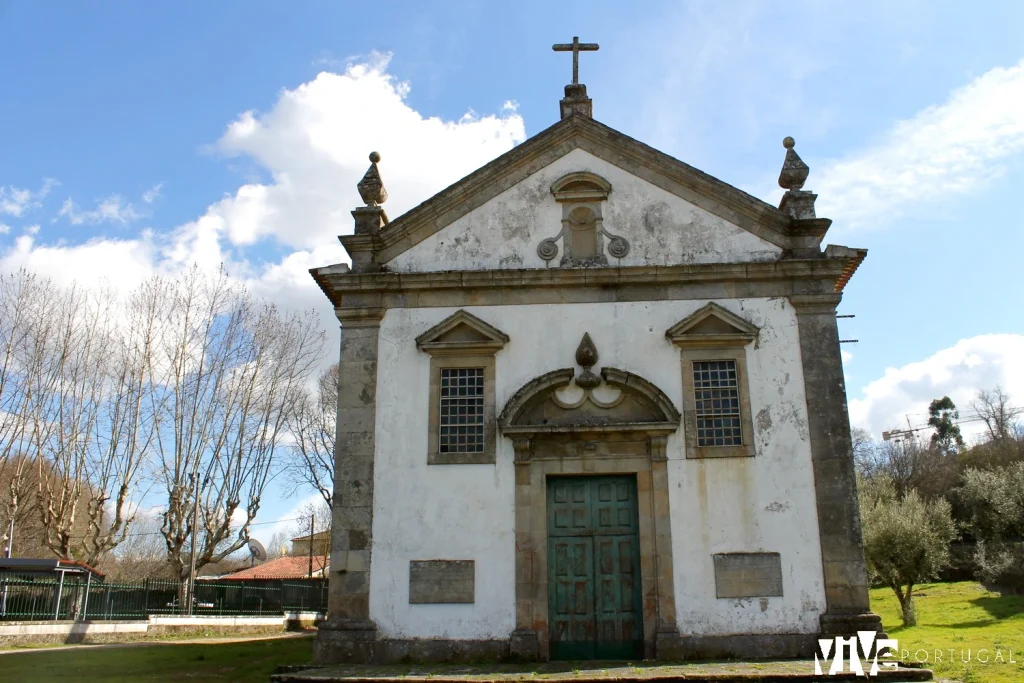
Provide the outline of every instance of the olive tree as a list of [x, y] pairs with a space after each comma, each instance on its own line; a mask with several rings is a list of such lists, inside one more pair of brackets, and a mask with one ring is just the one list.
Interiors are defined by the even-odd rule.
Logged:
[[965, 472], [963, 485], [957, 493], [969, 516], [965, 526], [978, 541], [976, 560], [980, 570], [980, 578], [985, 582], [1019, 589], [1024, 587], [1024, 545], [1021, 541], [1024, 537], [1024, 463], [1018, 462], [1004, 467], [988, 470], [970, 468]]
[[891, 479], [883, 474], [862, 482], [859, 487], [863, 537], [867, 567], [872, 576], [892, 589], [901, 605], [901, 616], [905, 627], [916, 624], [913, 600], [913, 590], [915, 585], [935, 577], [949, 562], [949, 543], [956, 535], [956, 528], [952, 520], [949, 503], [943, 499], [926, 501], [914, 490], [907, 491], [902, 497], [898, 495]]

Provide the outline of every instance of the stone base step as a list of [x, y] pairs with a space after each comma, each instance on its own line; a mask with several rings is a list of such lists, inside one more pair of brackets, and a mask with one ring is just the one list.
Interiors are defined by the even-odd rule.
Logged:
[[[675, 681], [690, 683], [776, 683], [824, 681], [862, 681], [866, 678], [849, 671], [831, 675], [814, 675], [814, 661], [789, 661], [772, 662], [699, 662], [663, 665], [654, 663], [629, 664], [618, 662], [557, 662], [533, 664], [427, 665], [335, 665], [311, 668], [296, 666], [281, 667], [270, 679], [275, 683], [479, 683], [485, 681], [516, 683], [530, 681], [586, 683], [669, 683]], [[933, 680], [932, 670], [919, 668], [884, 669], [866, 680], [905, 683]]]

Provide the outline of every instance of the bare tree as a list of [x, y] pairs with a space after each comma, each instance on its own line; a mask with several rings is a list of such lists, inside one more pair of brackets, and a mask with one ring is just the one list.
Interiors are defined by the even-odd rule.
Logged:
[[293, 441], [287, 471], [296, 489], [311, 486], [319, 492], [329, 508], [333, 505], [335, 430], [336, 432], [339, 373], [339, 365], [335, 363], [320, 374], [314, 393], [303, 392], [296, 402], [295, 410], [289, 421], [289, 430]]
[[870, 476], [872, 472], [876, 469], [878, 460], [876, 456], [878, 445], [872, 438], [870, 432], [863, 428], [855, 427], [851, 429], [852, 450], [855, 466], [858, 472], [865, 476]]
[[975, 400], [970, 403], [971, 407], [985, 424], [991, 441], [1000, 441], [1012, 438], [1016, 435], [1016, 420], [1024, 412], [1022, 408], [1011, 404], [1010, 397], [998, 384], [993, 390], [980, 390], [977, 394]]
[[126, 307], [112, 290], [87, 290], [73, 286], [67, 290], [50, 292], [44, 316], [38, 316], [27, 346], [32, 363], [23, 415], [28, 424], [27, 440], [36, 468], [36, 490], [45, 544], [57, 557], [80, 559], [93, 565], [125, 538], [139, 497], [138, 486], [152, 436], [153, 420], [144, 407], [152, 345], [152, 313], [147, 320], [130, 300]]
[[142, 578], [174, 580], [178, 578], [177, 573], [168, 561], [166, 547], [161, 530], [161, 520], [159, 516], [139, 515], [133, 523], [131, 530], [114, 552], [108, 554], [99, 568], [107, 574], [109, 580], [137, 580]]
[[[155, 362], [153, 401], [163, 406], [155, 442], [160, 461], [160, 475], [168, 497], [161, 528], [170, 560], [181, 578], [187, 577], [193, 541], [197, 568], [220, 561], [245, 545], [272, 471], [275, 451], [284, 433], [285, 423], [306, 379], [323, 352], [325, 338], [311, 313], [285, 315], [271, 305], [256, 303], [249, 294], [231, 282], [223, 270], [210, 277], [194, 267], [178, 279], [152, 288], [154, 293], [161, 289], [161, 305], [165, 306], [163, 338]], [[193, 512], [197, 512], [199, 529], [193, 529]]]
[[295, 538], [291, 550], [291, 555], [307, 558], [307, 570], [311, 578], [315, 576], [325, 577], [327, 558], [330, 553], [330, 532], [332, 517], [331, 508], [323, 501], [307, 503], [300, 511], [295, 530]]
[[309, 548], [311, 548], [314, 556], [324, 556], [329, 554], [330, 548], [330, 532], [332, 521], [332, 510], [325, 502], [316, 503], [310, 502], [302, 508], [299, 514], [296, 537], [310, 537]]
[[27, 475], [31, 471], [32, 459], [24, 455], [27, 444], [27, 431], [29, 422], [26, 418], [26, 408], [31, 397], [29, 380], [39, 369], [42, 355], [32, 353], [33, 343], [38, 341], [33, 333], [45, 319], [45, 305], [52, 297], [54, 288], [51, 282], [22, 269], [12, 274], [0, 274], [0, 396], [0, 499], [3, 503], [0, 518], [0, 552], [10, 552], [14, 542], [10, 535], [12, 519], [18, 523], [18, 528], [24, 529], [26, 503], [30, 498]]
[[105, 374], [111, 340], [104, 323], [111, 313], [109, 300], [91, 296], [81, 288], [71, 287], [49, 303], [55, 325], [42, 336], [36, 346], [43, 353], [43, 367], [30, 406], [31, 436], [38, 476], [37, 491], [46, 544], [58, 557], [96, 562], [97, 557], [85, 557], [82, 541], [73, 532], [80, 517], [86, 515], [90, 499], [95, 495], [89, 471], [96, 454], [95, 436], [101, 411]]
[[270, 539], [265, 545], [269, 559], [277, 559], [289, 555], [290, 547], [291, 534], [284, 531], [278, 531], [273, 534]]
[[12, 557], [44, 557], [50, 555], [51, 551], [44, 543], [45, 534], [42, 527], [37, 494], [36, 466], [33, 459], [19, 453], [10, 457], [6, 466], [0, 473], [0, 494], [7, 496], [4, 507], [0, 511], [0, 523], [4, 532], [9, 532], [13, 518], [14, 535], [9, 536], [5, 535], [4, 545], [0, 548], [0, 556], [4, 555], [9, 547]]

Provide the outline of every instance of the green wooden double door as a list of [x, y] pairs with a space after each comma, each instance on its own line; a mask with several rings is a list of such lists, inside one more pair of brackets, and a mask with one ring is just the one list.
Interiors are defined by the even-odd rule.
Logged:
[[552, 659], [627, 659], [643, 657], [643, 626], [636, 484], [634, 476], [549, 477], [547, 485], [548, 541], [548, 566], [550, 655]]

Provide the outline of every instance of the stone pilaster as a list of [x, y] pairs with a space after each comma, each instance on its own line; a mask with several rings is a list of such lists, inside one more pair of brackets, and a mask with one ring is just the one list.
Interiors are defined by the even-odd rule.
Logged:
[[533, 494], [531, 476], [532, 444], [528, 437], [513, 438], [514, 445], [516, 549], [515, 558], [516, 584], [516, 628], [510, 636], [510, 654], [517, 658], [530, 661], [539, 659], [540, 649], [538, 635], [535, 626], [534, 601], [529, 598], [536, 592], [535, 564], [536, 558], [529, 531], [533, 522], [532, 516]]
[[376, 308], [340, 308], [335, 310], [343, 325], [339, 364], [339, 388], [335, 456], [335, 476], [327, 619], [320, 627], [314, 650], [314, 660], [319, 663], [354, 662], [372, 661], [375, 655], [376, 626], [370, 617], [369, 598], [374, 482], [375, 418], [379, 327], [384, 311]]
[[655, 657], [660, 660], [676, 659], [681, 645], [676, 612], [674, 579], [672, 566], [662, 566], [661, 558], [671, 557], [672, 549], [672, 536], [667, 463], [667, 437], [663, 435], [650, 436], [649, 443], [651, 466], [651, 487], [654, 510], [654, 550], [658, 604], [657, 627], [655, 639]]
[[870, 611], [867, 574], [861, 530], [848, 410], [835, 309], [841, 299], [840, 293], [791, 296], [790, 301], [796, 310], [808, 414], [808, 420], [827, 611], [821, 617], [822, 635], [853, 635], [859, 630], [881, 631], [880, 618]]

